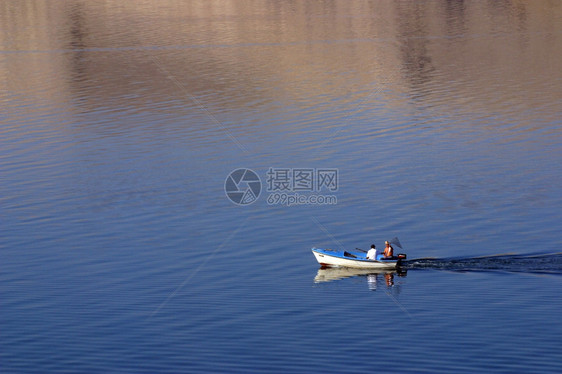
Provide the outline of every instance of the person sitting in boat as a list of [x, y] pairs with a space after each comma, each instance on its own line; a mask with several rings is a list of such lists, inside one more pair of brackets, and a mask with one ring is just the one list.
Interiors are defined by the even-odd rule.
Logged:
[[374, 244], [372, 244], [370, 249], [367, 253], [366, 258], [372, 260], [376, 260], [376, 248]]
[[383, 254], [385, 258], [389, 258], [393, 257], [393, 248], [388, 241], [385, 241], [385, 248]]

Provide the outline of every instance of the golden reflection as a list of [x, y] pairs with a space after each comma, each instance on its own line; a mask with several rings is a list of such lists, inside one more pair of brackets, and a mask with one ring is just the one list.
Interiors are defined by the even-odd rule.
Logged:
[[[195, 97], [207, 102], [220, 102], [212, 111], [260, 110], [267, 105], [332, 108], [338, 104], [343, 112], [351, 109], [366, 110], [375, 105], [383, 105], [391, 109], [400, 109], [409, 103], [405, 98], [429, 107], [439, 107], [440, 114], [473, 113], [475, 117], [518, 109], [522, 114], [551, 102], [562, 102], [562, 45], [559, 21], [562, 17], [562, 4], [551, 1], [454, 2], [440, 1], [409, 2], [379, 1], [292, 2], [219, 0], [213, 1], [54, 1], [19, 0], [0, 3], [1, 87], [17, 95], [37, 96], [43, 104], [55, 98], [87, 97], [80, 105], [83, 109], [115, 105], [143, 108], [157, 100], [179, 100], [191, 106], [189, 98], [167, 78], [172, 76]], [[163, 63], [164, 71], [154, 64], [154, 55]], [[522, 117], [517, 122], [533, 121]]]

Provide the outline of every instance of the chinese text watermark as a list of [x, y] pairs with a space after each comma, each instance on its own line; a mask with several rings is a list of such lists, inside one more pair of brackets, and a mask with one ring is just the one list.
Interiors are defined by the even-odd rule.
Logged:
[[[338, 191], [339, 185], [339, 170], [335, 168], [278, 168], [270, 167], [265, 174], [266, 188], [268, 195], [265, 200], [268, 205], [282, 205], [286, 206], [305, 205], [337, 205], [337, 196], [331, 193]], [[262, 188], [261, 180], [258, 174], [251, 169], [241, 168], [231, 172], [225, 182], [225, 193], [232, 202], [238, 205], [249, 205], [256, 201], [260, 195]]]

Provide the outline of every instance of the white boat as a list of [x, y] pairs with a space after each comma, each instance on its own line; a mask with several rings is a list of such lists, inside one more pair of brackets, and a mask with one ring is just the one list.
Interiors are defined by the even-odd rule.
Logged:
[[319, 264], [324, 267], [346, 267], [360, 269], [396, 269], [407, 256], [404, 254], [399, 254], [390, 258], [386, 258], [382, 255], [377, 255], [376, 260], [367, 259], [365, 253], [352, 251], [327, 249], [313, 248], [311, 249]]

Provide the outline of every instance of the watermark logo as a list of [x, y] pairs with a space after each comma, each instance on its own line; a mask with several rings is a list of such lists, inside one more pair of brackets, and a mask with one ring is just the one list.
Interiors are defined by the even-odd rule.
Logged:
[[299, 192], [297, 191], [319, 192], [325, 189], [332, 192], [338, 190], [338, 169], [293, 168], [269, 168], [267, 175], [267, 191], [270, 192]]
[[[338, 191], [339, 186], [338, 169], [326, 168], [276, 168], [270, 167], [266, 173], [266, 190], [268, 194], [266, 201], [268, 205], [282, 205], [286, 206], [305, 205], [337, 205], [337, 196], [325, 193]], [[233, 171], [227, 178], [225, 182], [225, 192], [231, 201], [239, 205], [248, 205], [258, 199], [261, 189], [261, 181], [258, 175], [250, 169], [241, 168]]]
[[258, 175], [253, 170], [241, 168], [231, 172], [226, 179], [224, 188], [227, 196], [232, 202], [238, 205], [249, 205], [257, 200], [261, 191], [261, 181]]

